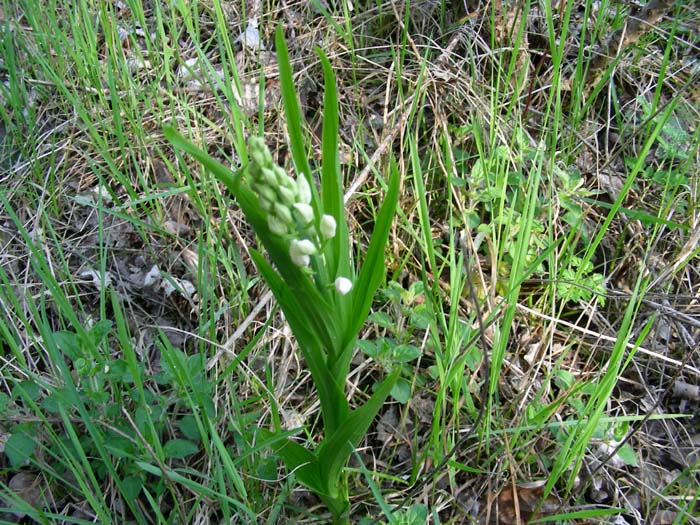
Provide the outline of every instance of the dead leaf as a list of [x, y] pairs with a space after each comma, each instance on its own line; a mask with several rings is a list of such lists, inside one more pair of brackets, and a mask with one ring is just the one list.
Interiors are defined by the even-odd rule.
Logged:
[[377, 425], [377, 438], [384, 446], [394, 440], [397, 433], [397, 428], [399, 424], [399, 420], [397, 411], [394, 405], [391, 405], [381, 417]]
[[553, 493], [544, 498], [545, 481], [541, 482], [525, 483], [516, 485], [512, 484], [502, 489], [491, 505], [487, 513], [489, 525], [524, 525], [530, 521], [553, 515], [559, 512], [561, 508], [560, 501]]
[[[47, 488], [44, 484], [42, 476], [29, 472], [19, 472], [12, 477], [8, 484], [9, 489], [19, 498], [23, 500], [26, 504], [35, 509], [41, 509], [44, 498], [44, 494]], [[13, 512], [18, 517], [24, 517], [26, 514], [22, 512]]]

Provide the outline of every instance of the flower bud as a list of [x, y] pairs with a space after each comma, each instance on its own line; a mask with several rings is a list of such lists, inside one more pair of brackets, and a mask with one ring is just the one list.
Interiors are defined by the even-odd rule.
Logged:
[[296, 201], [296, 196], [294, 192], [288, 188], [281, 186], [277, 188], [278, 194], [279, 192], [280, 199], [285, 205], [289, 206], [293, 206]]
[[294, 255], [290, 255], [293, 263], [297, 266], [300, 267], [308, 267], [310, 264], [310, 258], [308, 255], [296, 254]]
[[313, 221], [314, 217], [313, 208], [308, 204], [297, 202], [294, 206], [298, 213], [301, 219], [302, 224], [306, 226]]
[[291, 178], [285, 171], [283, 168], [275, 164], [272, 168], [274, 172], [277, 183], [280, 187], [284, 187], [289, 189], [294, 192], [296, 191], [296, 186]]
[[289, 208], [278, 202], [275, 202], [273, 208], [274, 214], [283, 222], [288, 225], [292, 223], [293, 219]]
[[316, 252], [316, 246], [309, 240], [299, 240], [295, 239], [290, 242], [289, 254], [294, 264], [300, 267], [307, 267], [310, 263], [310, 255]]
[[273, 234], [279, 235], [283, 235], [287, 234], [288, 230], [287, 225], [276, 216], [270, 213], [267, 218], [268, 223], [268, 227]]
[[315, 245], [311, 240], [307, 239], [301, 240], [295, 240], [291, 242], [295, 245], [297, 250], [301, 253], [305, 255], [311, 255], [316, 253], [317, 249]]
[[250, 156], [254, 164], [262, 167], [272, 162], [271, 155], [262, 137], [251, 135], [248, 141]]
[[269, 200], [263, 196], [261, 195], [260, 195], [258, 200], [261, 208], [267, 213], [271, 213], [274, 205], [274, 202]]
[[263, 167], [261, 170], [261, 175], [260, 179], [261, 185], [263, 184], [270, 188], [273, 188], [277, 186], [277, 180], [274, 172], [271, 168]]
[[339, 277], [335, 280], [334, 284], [336, 291], [343, 296], [350, 292], [352, 288], [353, 284], [351, 280], [344, 277]]
[[334, 237], [336, 232], [336, 222], [333, 216], [325, 214], [321, 217], [320, 226], [320, 231], [322, 238], [326, 240], [330, 239]]
[[270, 187], [263, 185], [256, 184], [254, 189], [258, 194], [259, 198], [261, 201], [264, 199], [272, 203], [277, 201], [277, 197], [273, 189]]
[[305, 204], [310, 204], [312, 195], [310, 186], [304, 174], [301, 173], [297, 175], [296, 184], [297, 188], [298, 202]]

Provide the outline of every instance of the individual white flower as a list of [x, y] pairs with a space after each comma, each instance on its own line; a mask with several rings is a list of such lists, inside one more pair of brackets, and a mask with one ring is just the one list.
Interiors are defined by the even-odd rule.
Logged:
[[301, 216], [302, 222], [305, 225], [309, 224], [314, 218], [314, 214], [313, 209], [309, 204], [298, 202], [294, 206]]
[[295, 240], [291, 242], [295, 245], [297, 250], [301, 253], [305, 255], [311, 255], [316, 253], [317, 249], [315, 245], [312, 241], [308, 239], [302, 240]]
[[336, 222], [333, 216], [326, 214], [322, 216], [320, 223], [320, 232], [322, 237], [327, 240], [333, 238], [336, 232]]
[[302, 268], [307, 267], [310, 265], [310, 256], [301, 254], [296, 254], [291, 256], [291, 259], [293, 263], [297, 266]]
[[353, 284], [351, 280], [347, 278], [343, 277], [338, 277], [334, 283], [335, 288], [340, 295], [345, 295], [351, 291]]
[[293, 239], [290, 244], [289, 254], [294, 264], [300, 267], [307, 267], [310, 263], [310, 255], [316, 253], [316, 247], [309, 239], [301, 240]]
[[304, 204], [310, 204], [312, 195], [311, 193], [311, 189], [305, 175], [301, 173], [297, 175], [296, 183], [297, 187], [298, 202]]

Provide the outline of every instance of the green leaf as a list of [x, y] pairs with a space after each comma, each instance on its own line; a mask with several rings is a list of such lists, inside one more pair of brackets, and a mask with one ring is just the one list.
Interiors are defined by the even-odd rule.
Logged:
[[60, 351], [67, 355], [73, 361], [82, 356], [81, 348], [78, 336], [74, 332], [66, 331], [59, 331], [52, 334], [52, 337], [54, 342]]
[[141, 476], [133, 475], [125, 478], [122, 482], [122, 492], [123, 496], [130, 500], [135, 500], [139, 495], [143, 486], [144, 481]]
[[420, 356], [422, 352], [420, 348], [414, 345], [408, 344], [402, 344], [397, 346], [393, 349], [392, 356], [394, 362], [401, 363], [407, 363], [416, 359]]
[[324, 213], [331, 215], [335, 218], [337, 225], [336, 235], [329, 244], [329, 249], [326, 254], [328, 259], [327, 263], [331, 279], [340, 276], [351, 277], [348, 236], [339, 159], [338, 136], [339, 125], [338, 112], [338, 104], [335, 77], [331, 64], [323, 52], [317, 49], [320, 59], [324, 74], [324, 93], [322, 147], [322, 161], [321, 194]]
[[410, 399], [411, 395], [411, 383], [407, 380], [403, 378], [399, 378], [393, 387], [390, 393], [391, 397], [399, 403], [404, 404]]
[[217, 161], [199, 148], [195, 146], [183, 137], [172, 127], [164, 127], [164, 135], [172, 145], [188, 154], [194, 158], [199, 162], [220, 181], [238, 198], [237, 188], [240, 182], [241, 172], [234, 172]]
[[635, 467], [638, 466], [638, 460], [635, 452], [631, 445], [624, 443], [617, 452], [616, 456], [620, 458], [626, 465]]
[[0, 392], [0, 413], [5, 413], [9, 404], [10, 399], [8, 395], [2, 392]]
[[171, 459], [180, 459], [195, 453], [201, 450], [199, 446], [191, 441], [182, 439], [173, 439], [166, 442], [163, 449], [166, 458]]
[[23, 466], [33, 454], [35, 447], [35, 440], [23, 430], [19, 430], [12, 434], [5, 443], [5, 454], [10, 462], [10, 464], [13, 468], [17, 468]]
[[[304, 174], [311, 184], [311, 172], [306, 148], [304, 143], [301, 124], [304, 120], [300, 111], [296, 95], [290, 60], [284, 36], [282, 23], [277, 28], [275, 38], [275, 45], [277, 54], [279, 70], [280, 88], [286, 119], [286, 123], [293, 160], [297, 171]], [[317, 206], [314, 211], [318, 212]]]
[[101, 320], [96, 323], [90, 330], [88, 334], [94, 347], [97, 347], [110, 332], [112, 329], [113, 322], [109, 320]]
[[41, 389], [40, 385], [33, 381], [27, 380], [16, 384], [12, 390], [12, 395], [14, 399], [21, 399], [27, 401], [37, 401], [41, 395]]
[[379, 346], [376, 341], [370, 340], [359, 340], [356, 344], [363, 352], [374, 359], [378, 359], [380, 356]]
[[563, 390], [567, 390], [573, 386], [575, 382], [575, 378], [573, 374], [566, 370], [560, 369], [555, 372], [554, 382], [556, 386]]
[[265, 444], [270, 447], [280, 456], [288, 470], [293, 471], [299, 480], [301, 482], [316, 493], [326, 495], [326, 491], [323, 484], [321, 474], [319, 470], [318, 458], [311, 452], [302, 446], [288, 438], [286, 434], [280, 433], [274, 433], [264, 429], [259, 429], [259, 433], [266, 442]]
[[385, 312], [374, 312], [368, 317], [368, 321], [376, 324], [380, 327], [386, 328], [392, 330], [392, 331], [396, 329], [396, 322]]
[[255, 474], [258, 479], [269, 482], [275, 482], [278, 478], [278, 473], [277, 462], [275, 456], [268, 456], [260, 459], [258, 462], [255, 469]]
[[397, 368], [383, 380], [375, 392], [365, 404], [351, 412], [334, 434], [328, 436], [322, 441], [317, 450], [319, 468], [323, 477], [323, 485], [330, 496], [336, 498], [341, 473], [354, 449], [365, 434], [385, 400], [391, 391], [399, 376], [401, 370]]
[[195, 416], [188, 414], [183, 417], [180, 421], [178, 426], [185, 437], [195, 442], [199, 442], [201, 438], [199, 428]]
[[108, 431], [109, 439], [105, 444], [105, 449], [118, 458], [132, 458], [135, 452], [135, 447], [132, 441], [122, 436], [116, 435], [116, 433]]
[[[335, 430], [340, 422], [346, 417], [349, 409], [344, 393], [343, 384], [337, 382], [334, 375], [329, 370], [323, 350], [324, 344], [320, 338], [316, 328], [318, 322], [323, 320], [316, 317], [310, 317], [295, 294], [291, 292], [290, 288], [274, 271], [261, 254], [251, 249], [251, 256], [276, 298], [298, 342], [317, 388], [322, 410], [324, 426], [327, 432]], [[303, 303], [308, 303], [309, 296], [300, 295], [306, 299]]]
[[400, 176], [395, 160], [391, 159], [391, 174], [388, 188], [384, 202], [377, 216], [374, 229], [362, 268], [351, 293], [353, 309], [345, 340], [352, 340], [360, 330], [370, 310], [375, 291], [384, 278], [385, 272], [385, 248], [398, 199]]

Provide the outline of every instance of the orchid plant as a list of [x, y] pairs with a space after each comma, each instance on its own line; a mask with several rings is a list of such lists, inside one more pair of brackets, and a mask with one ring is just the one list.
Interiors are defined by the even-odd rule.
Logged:
[[316, 446], [301, 444], [292, 438], [293, 432], [283, 432], [278, 413], [273, 416], [274, 429], [260, 434], [300, 482], [319, 496], [329, 509], [335, 524], [349, 523], [349, 501], [346, 467], [349, 459], [397, 381], [401, 369], [390, 372], [362, 405], [352, 407], [347, 398], [346, 384], [358, 334], [369, 313], [375, 292], [385, 276], [384, 252], [398, 199], [400, 177], [395, 163], [391, 161], [389, 180], [384, 202], [376, 218], [372, 236], [361, 267], [355, 263], [350, 247], [343, 196], [338, 149], [338, 107], [334, 76], [329, 60], [319, 51], [325, 79], [323, 137], [320, 188], [316, 187], [308, 158], [288, 53], [282, 31], [278, 27], [276, 39], [281, 89], [295, 171], [295, 177], [276, 164], [262, 137], [250, 136], [247, 145], [248, 163], [237, 173], [219, 163], [170, 128], [164, 132], [174, 146], [191, 155], [228, 188], [257, 235], [271, 262], [255, 249], [250, 250], [253, 261], [273, 293], [293, 333], [311, 374], [320, 403], [323, 427], [322, 438]]

